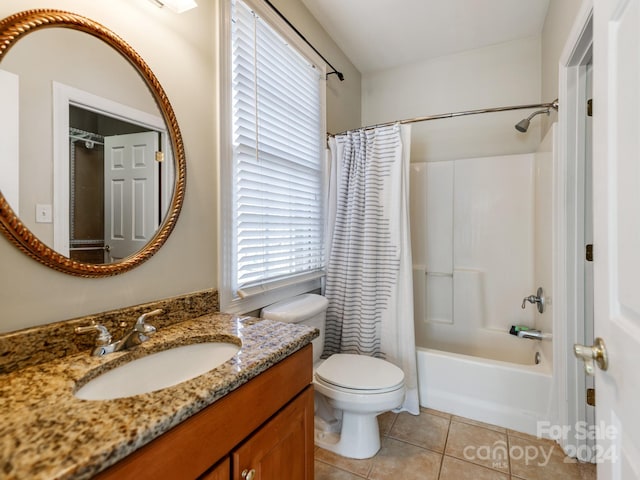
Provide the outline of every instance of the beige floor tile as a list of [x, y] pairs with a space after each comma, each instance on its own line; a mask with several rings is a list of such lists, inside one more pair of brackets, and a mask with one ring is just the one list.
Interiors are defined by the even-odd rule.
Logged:
[[385, 438], [380, 451], [374, 459], [373, 467], [368, 478], [372, 480], [437, 480], [441, 463], [442, 455], [390, 438]]
[[515, 430], [507, 429], [507, 435], [512, 436], [520, 438], [527, 440], [541, 441], [546, 442], [550, 442], [551, 444], [555, 444], [556, 442], [554, 440], [537, 437], [538, 436], [527, 434], [528, 433], [519, 432]]
[[359, 480], [367, 477], [361, 477], [337, 468], [333, 466], [323, 463], [319, 461], [315, 461], [315, 480]]
[[507, 434], [470, 424], [458, 422], [452, 420], [446, 445], [445, 454], [479, 465], [497, 470], [509, 474]]
[[[397, 480], [508, 480], [511, 472], [511, 480], [596, 480], [596, 465], [579, 463], [572, 459], [566, 459], [561, 449], [555, 442], [512, 430], [508, 430], [468, 419], [429, 409], [421, 408], [421, 416], [415, 416], [405, 413], [397, 414], [388, 412], [378, 417], [382, 438], [382, 448], [374, 458], [362, 460], [348, 459], [316, 447], [315, 452], [315, 480]], [[434, 449], [441, 452], [444, 447], [445, 457], [429, 449]], [[507, 450], [511, 453], [510, 463], [506, 458]], [[442, 443], [443, 434], [446, 446]]]
[[419, 411], [423, 412], [443, 417], [444, 418], [451, 419], [452, 415], [448, 413], [433, 409], [429, 408], [421, 407]]
[[579, 463], [579, 470], [581, 474], [581, 480], [597, 480], [597, 468], [595, 464], [587, 463]]
[[560, 446], [544, 440], [524, 439], [513, 436], [509, 436], [511, 471], [512, 475], [525, 480], [546, 480], [551, 479], [574, 480], [582, 480], [581, 468], [578, 462], [565, 456]]
[[391, 429], [395, 421], [398, 414], [391, 412], [385, 412], [377, 417], [379, 425], [379, 428], [381, 436], [387, 435]]
[[443, 462], [440, 475], [439, 480], [509, 480], [509, 475], [481, 466], [460, 460], [453, 457], [444, 456]]
[[362, 477], [366, 477], [369, 473], [373, 464], [373, 458], [365, 459], [354, 459], [346, 458], [324, 449], [320, 448], [315, 453], [316, 460], [336, 467]]
[[502, 433], [507, 433], [507, 429], [501, 427], [486, 423], [454, 415], [451, 420], [472, 425], [478, 426], [492, 430]]
[[444, 450], [450, 421], [443, 417], [424, 412], [417, 416], [404, 412], [399, 414], [389, 434], [390, 437], [441, 453], [445, 451]]

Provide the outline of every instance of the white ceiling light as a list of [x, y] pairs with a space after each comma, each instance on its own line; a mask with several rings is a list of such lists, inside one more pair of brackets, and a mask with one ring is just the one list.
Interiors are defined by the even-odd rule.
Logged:
[[176, 13], [182, 13], [198, 6], [195, 0], [151, 0], [156, 4], [161, 7], [166, 7]]

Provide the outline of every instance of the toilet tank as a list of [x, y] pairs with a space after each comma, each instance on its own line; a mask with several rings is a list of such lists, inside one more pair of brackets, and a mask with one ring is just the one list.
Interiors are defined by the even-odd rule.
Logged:
[[262, 318], [274, 320], [289, 323], [300, 323], [311, 327], [316, 328], [320, 331], [320, 335], [312, 341], [313, 347], [313, 360], [315, 364], [320, 358], [324, 347], [324, 343], [326, 312], [328, 305], [328, 301], [325, 297], [315, 294], [304, 294], [277, 302], [262, 309], [261, 314]]

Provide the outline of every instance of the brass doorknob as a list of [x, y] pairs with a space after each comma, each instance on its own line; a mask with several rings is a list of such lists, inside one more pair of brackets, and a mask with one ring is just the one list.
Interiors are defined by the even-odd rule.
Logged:
[[574, 354], [578, 359], [582, 359], [585, 363], [585, 372], [589, 375], [594, 375], [595, 368], [594, 363], [602, 370], [605, 371], [608, 369], [608, 357], [606, 347], [603, 339], [598, 337], [594, 341], [594, 346], [587, 346], [579, 344], [574, 344]]
[[253, 480], [256, 472], [255, 469], [250, 469], [252, 470], [244, 469], [241, 475], [243, 479], [248, 480]]

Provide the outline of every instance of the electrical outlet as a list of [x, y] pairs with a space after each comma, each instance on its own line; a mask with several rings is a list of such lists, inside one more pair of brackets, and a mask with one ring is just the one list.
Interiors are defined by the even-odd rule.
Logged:
[[52, 223], [52, 205], [46, 204], [36, 204], [36, 223]]

